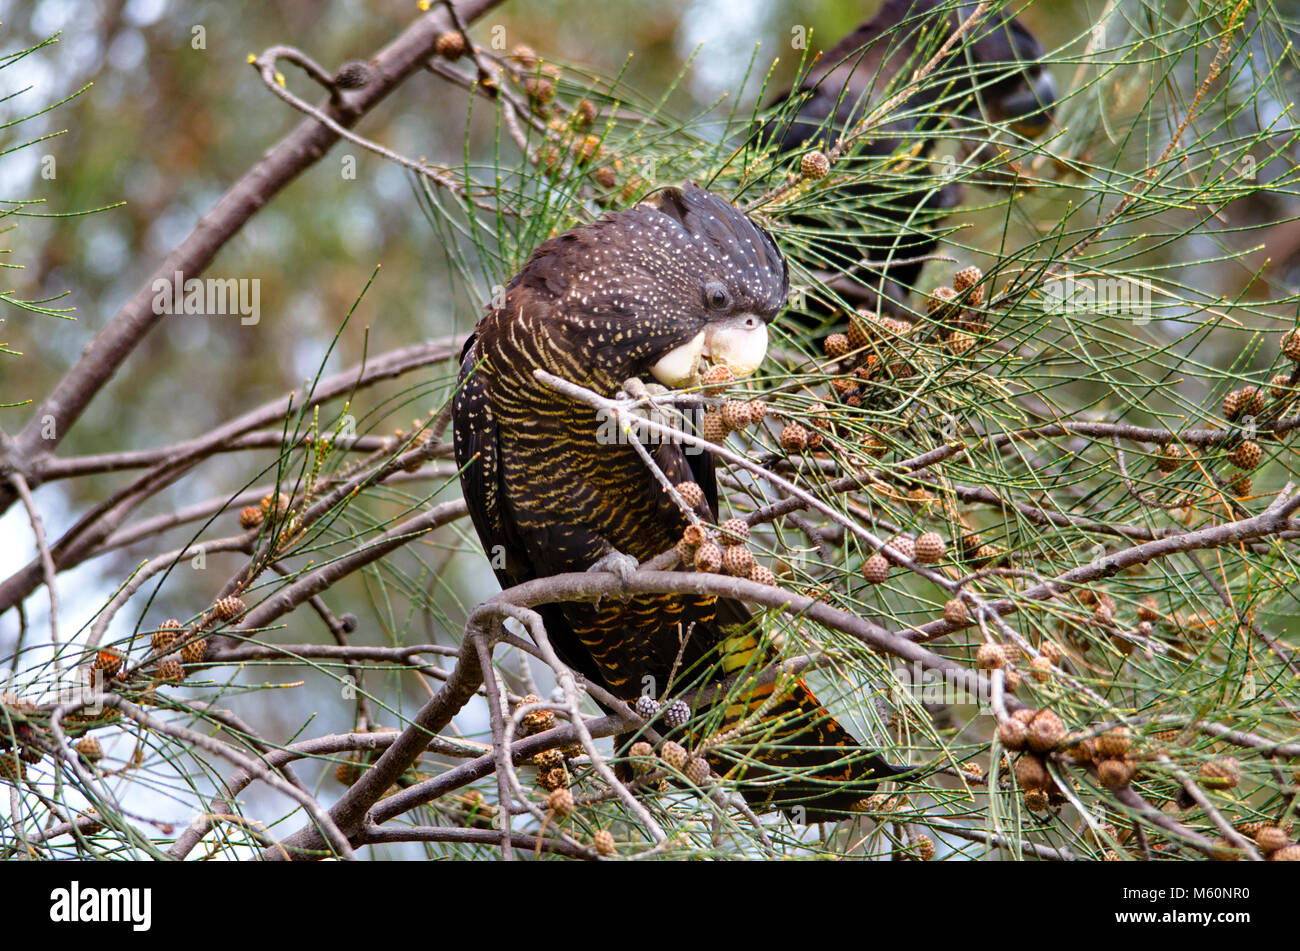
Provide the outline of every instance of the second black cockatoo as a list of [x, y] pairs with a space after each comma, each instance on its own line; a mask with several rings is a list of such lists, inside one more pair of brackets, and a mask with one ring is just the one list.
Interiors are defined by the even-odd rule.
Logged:
[[[823, 198], [826, 210], [819, 223], [868, 232], [842, 241], [830, 237], [819, 249], [831, 260], [824, 265], [832, 271], [851, 271], [862, 258], [875, 263], [855, 270], [866, 304], [899, 312], [923, 265], [938, 243], [934, 233], [940, 215], [960, 203], [961, 189], [956, 183], [936, 180], [925, 164], [939, 134], [961, 124], [963, 116], [981, 116], [983, 120], [1008, 123], [1014, 132], [1031, 139], [1047, 129], [1057, 95], [1051, 75], [1041, 61], [1044, 51], [1037, 39], [1016, 19], [991, 4], [917, 87], [890, 111], [898, 117], [855, 142], [852, 153], [870, 159], [903, 154], [916, 159], [914, 181], [901, 176], [892, 184], [856, 183]], [[778, 96], [773, 105], [787, 104], [780, 119], [766, 123], [759, 135], [785, 154], [832, 147], [875, 107], [899, 92], [977, 10], [978, 3], [947, 0], [886, 0], [876, 14], [820, 56], [797, 87]], [[842, 207], [866, 208], [865, 218], [836, 211]]]
[[[788, 290], [787, 265], [768, 233], [729, 203], [694, 186], [661, 190], [643, 203], [545, 241], [508, 285], [502, 300], [483, 316], [463, 352], [459, 391], [454, 403], [455, 448], [464, 493], [475, 528], [504, 587], [565, 572], [625, 570], [675, 546], [690, 522], [631, 445], [601, 438], [602, 422], [593, 407], [562, 395], [535, 377], [537, 368], [612, 398], [633, 380], [677, 388], [696, 381], [705, 364], [726, 365], [739, 377], [754, 372], [766, 353], [768, 324], [784, 306]], [[564, 662], [624, 700], [635, 701], [647, 681], [667, 689], [673, 669], [727, 671], [769, 659], [758, 624], [742, 602], [690, 595], [652, 594], [622, 600], [544, 605], [540, 610], [549, 638]], [[737, 743], [754, 742], [745, 756], [728, 760], [716, 750], [710, 760], [759, 809], [781, 808], [808, 822], [843, 815], [880, 779], [898, 772], [879, 757], [863, 749], [799, 681], [759, 687], [725, 702], [720, 729], [746, 724]], [[712, 455], [688, 453], [682, 444], [661, 440], [647, 447], [671, 483], [695, 482], [705, 489], [696, 513], [711, 523], [718, 515]]]

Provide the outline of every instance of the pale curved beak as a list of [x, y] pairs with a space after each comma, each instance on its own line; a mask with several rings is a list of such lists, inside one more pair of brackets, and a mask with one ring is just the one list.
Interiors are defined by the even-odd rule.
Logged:
[[689, 341], [667, 352], [650, 368], [650, 372], [659, 383], [670, 388], [679, 388], [693, 383], [698, 377], [700, 360], [704, 349], [707, 331], [701, 331]]
[[748, 376], [757, 370], [765, 357], [768, 344], [768, 331], [766, 323], [754, 315], [743, 314], [736, 317], [710, 323], [704, 331], [705, 339], [701, 356], [714, 365], [726, 365], [737, 378]]
[[745, 377], [755, 372], [764, 360], [768, 344], [767, 324], [755, 315], [742, 314], [737, 316], [712, 322], [688, 341], [662, 355], [650, 368], [651, 375], [660, 383], [671, 388], [679, 388], [698, 382], [702, 363], [729, 367], [735, 378]]

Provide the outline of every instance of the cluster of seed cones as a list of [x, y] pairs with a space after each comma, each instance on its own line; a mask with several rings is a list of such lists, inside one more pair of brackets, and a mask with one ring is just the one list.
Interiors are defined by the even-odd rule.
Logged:
[[[575, 101], [559, 96], [563, 71], [559, 65], [545, 61], [530, 46], [518, 45], [500, 59], [501, 74], [522, 97], [527, 110], [547, 123], [543, 142], [530, 152], [530, 160], [549, 178], [560, 181], [573, 170], [585, 176], [599, 189], [595, 199], [600, 204], [629, 203], [652, 185], [652, 174], [646, 167], [644, 176], [637, 171], [644, 164], [635, 156], [621, 155], [609, 148], [596, 126], [601, 111], [592, 100], [584, 97]], [[435, 53], [441, 58], [454, 61], [472, 52], [459, 31], [448, 31], [436, 38]], [[477, 82], [495, 96], [501, 94], [494, 76], [479, 74]], [[476, 50], [480, 58], [488, 54], [483, 50]]]
[[1042, 812], [1066, 801], [1053, 781], [1048, 766], [1049, 760], [1067, 761], [1094, 773], [1099, 783], [1106, 788], [1117, 789], [1128, 785], [1138, 773], [1138, 758], [1134, 755], [1130, 730], [1122, 726], [1108, 730], [1095, 737], [1075, 738], [1068, 734], [1064, 722], [1052, 710], [1023, 707], [1017, 710], [998, 724], [998, 740], [1005, 750], [1018, 754], [1013, 769], [1017, 787], [1023, 792], [1026, 806], [1032, 811]]
[[[110, 689], [120, 689], [141, 704], [154, 703], [156, 687], [181, 683], [187, 675], [186, 666], [200, 664], [207, 655], [208, 637], [204, 632], [211, 620], [232, 620], [244, 611], [244, 604], [238, 597], [228, 596], [214, 603], [203, 621], [188, 630], [179, 620], [167, 619], [151, 634], [151, 651], [138, 669], [127, 669], [127, 654], [114, 648], [100, 648], [87, 659], [87, 667], [93, 684]], [[26, 776], [26, 765], [40, 762], [47, 748], [53, 748], [53, 734], [36, 723], [37, 706], [13, 694], [0, 694], [0, 705], [7, 709], [0, 723], [14, 722], [18, 749], [9, 752], [10, 736], [0, 731], [0, 781], [21, 782]], [[88, 707], [68, 714], [63, 720], [63, 730], [70, 737], [79, 737], [73, 748], [82, 762], [92, 766], [103, 758], [103, 746], [97, 738], [85, 734], [90, 730], [120, 721], [120, 711], [113, 707], [94, 710]]]
[[[631, 770], [655, 788], [666, 792], [670, 788], [669, 775], [679, 775], [698, 787], [703, 785], [712, 773], [704, 758], [691, 756], [679, 743], [669, 740], [662, 743], [657, 754], [652, 746], [643, 740], [635, 743], [629, 748]], [[532, 757], [531, 764], [536, 770], [538, 786], [547, 791], [546, 807], [550, 818], [563, 821], [578, 811], [580, 805], [573, 791], [572, 762], [586, 753], [580, 744], [542, 750]], [[690, 708], [684, 701], [676, 700], [662, 705], [650, 697], [638, 697], [634, 709], [646, 720], [660, 719], [669, 729], [684, 726], [690, 717]], [[519, 717], [520, 731], [525, 737], [553, 729], [558, 724], [554, 711], [543, 708], [528, 711]], [[591, 833], [590, 844], [599, 855], [608, 857], [617, 854], [617, 843], [611, 831], [602, 829]], [[520, 698], [519, 707], [541, 704], [542, 699], [534, 694]]]
[[[1237, 498], [1248, 498], [1253, 492], [1252, 471], [1259, 466], [1265, 454], [1260, 441], [1276, 437], [1263, 422], [1279, 418], [1295, 410], [1297, 397], [1300, 392], [1295, 380], [1300, 374], [1300, 328], [1284, 334], [1280, 347], [1282, 356], [1298, 366], [1292, 373], [1276, 373], [1266, 386], [1247, 385], [1230, 391], [1224, 398], [1222, 409], [1224, 419], [1238, 428], [1217, 445], [1216, 452], [1224, 455], [1231, 464], [1242, 472], [1224, 480], [1225, 487]], [[1160, 447], [1155, 456], [1156, 468], [1163, 473], [1172, 473], [1197, 460], [1193, 448], [1171, 441]]]
[[[1023, 662], [1031, 678], [1041, 683], [1050, 680], [1053, 671], [1060, 663], [1064, 655], [1059, 645], [1050, 640], [1044, 640], [1037, 654], [1028, 658], [1027, 663], [1020, 648], [1010, 644], [988, 643], [980, 644], [976, 651], [976, 667], [989, 672], [1000, 669], [1003, 673], [1005, 690], [1012, 693], [1018, 690], [1023, 681], [1023, 674], [1020, 668]], [[945, 619], [952, 623], [963, 623], [967, 615], [965, 604], [961, 604], [959, 611], [951, 600], [945, 607]]]
[[[728, 399], [719, 407], [706, 410], [700, 421], [700, 437], [713, 443], [720, 444], [733, 432], [743, 431], [749, 427], [761, 424], [767, 416], [768, 408], [765, 401]], [[734, 381], [734, 376], [728, 367], [720, 365], [710, 367], [701, 375], [701, 383], [706, 393], [717, 393]]]
[[852, 442], [854, 451], [870, 458], [880, 458], [888, 447], [876, 432], [863, 432], [859, 423], [851, 434], [846, 427], [838, 426], [840, 406], [852, 409], [885, 405], [896, 398], [901, 384], [931, 369], [932, 360], [921, 343], [936, 337], [945, 350], [958, 357], [973, 349], [977, 337], [988, 332], [988, 325], [980, 309], [984, 300], [983, 272], [971, 265], [957, 272], [952, 286], [935, 289], [927, 303], [928, 317], [916, 323], [866, 310], [850, 314], [846, 331], [829, 334], [822, 343], [827, 362], [821, 369], [831, 378], [829, 404], [815, 400], [798, 418], [791, 418], [780, 434], [782, 450], [791, 454], [822, 450], [831, 436]]
[[[1290, 823], [1279, 825], [1263, 822], [1238, 823], [1234, 828], [1236, 832], [1253, 843], [1262, 855], [1269, 861], [1300, 861], [1300, 844], [1295, 841]], [[1215, 857], [1221, 860], [1235, 860], [1242, 857], [1242, 852], [1225, 837], [1219, 837], [1215, 843], [1217, 850]]]
[[[747, 546], [750, 536], [750, 527], [744, 519], [731, 517], [715, 528], [699, 523], [688, 525], [676, 547], [677, 555], [683, 565], [694, 570], [712, 573], [722, 573], [751, 580], [766, 585], [776, 585], [776, 577], [771, 570], [757, 562]], [[687, 504], [693, 508], [703, 499], [703, 492], [697, 483], [679, 483], [675, 488]]]

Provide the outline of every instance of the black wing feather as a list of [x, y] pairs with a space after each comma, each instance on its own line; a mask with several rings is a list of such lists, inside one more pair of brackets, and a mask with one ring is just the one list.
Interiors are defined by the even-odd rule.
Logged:
[[530, 567], [516, 555], [523, 549], [507, 519], [501, 476], [497, 429], [488, 394], [486, 380], [477, 372], [479, 359], [472, 335], [463, 348], [458, 390], [453, 402], [454, 449], [463, 493], [471, 519], [499, 582], [505, 588], [537, 577]]

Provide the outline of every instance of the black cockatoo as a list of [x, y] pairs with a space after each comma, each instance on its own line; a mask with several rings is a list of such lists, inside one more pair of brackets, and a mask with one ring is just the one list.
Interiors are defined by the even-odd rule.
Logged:
[[[601, 420], [590, 406], [563, 396], [533, 376], [538, 368], [611, 398], [635, 380], [678, 388], [697, 379], [702, 364], [727, 365], [737, 377], [752, 373], [765, 356], [768, 324], [784, 306], [788, 290], [787, 264], [768, 233], [726, 201], [689, 184], [660, 191], [641, 204], [545, 241], [508, 285], [502, 301], [483, 316], [463, 352], [459, 389], [454, 404], [455, 451], [470, 515], [486, 552], [505, 556], [496, 573], [503, 587], [565, 572], [620, 570], [671, 549], [690, 523], [632, 446], [600, 439]], [[663, 690], [680, 658], [680, 669], [729, 670], [768, 658], [756, 622], [743, 603], [706, 597], [661, 594], [590, 603], [552, 604], [540, 609], [549, 637], [564, 662], [624, 700], [637, 699], [648, 676]], [[807, 822], [844, 815], [875, 781], [897, 770], [861, 747], [800, 682], [756, 688], [724, 708], [723, 728], [752, 720], [744, 734], [756, 738], [742, 765], [713, 755], [714, 768], [730, 777], [758, 809], [782, 808]], [[718, 500], [711, 454], [689, 454], [680, 443], [660, 441], [647, 447], [671, 483], [694, 481], [705, 490], [697, 515], [715, 521]]]
[[[1009, 124], [1015, 132], [1030, 139], [1047, 130], [1057, 95], [1051, 75], [1041, 61], [1045, 51], [1034, 36], [1015, 18], [991, 6], [916, 90], [892, 111], [900, 117], [854, 147], [853, 154], [875, 158], [904, 153], [918, 159], [916, 182], [887, 187], [857, 183], [823, 199], [829, 207], [820, 224], [845, 222], [833, 209], [845, 197], [870, 210], [870, 220], [847, 222], [872, 234], [823, 243], [822, 250], [836, 262], [831, 270], [846, 271], [863, 259], [891, 264], [886, 268], [867, 266], [857, 271], [858, 295], [869, 306], [899, 311], [925, 262], [915, 260], [932, 253], [939, 242], [933, 233], [940, 216], [962, 200], [958, 183], [934, 181], [924, 164], [941, 132], [960, 123], [960, 113]], [[777, 96], [773, 104], [791, 103], [780, 119], [767, 122], [759, 136], [786, 154], [831, 147], [877, 104], [899, 91], [975, 11], [979, 4], [946, 0], [887, 0], [875, 15], [819, 57], [797, 88]]]

